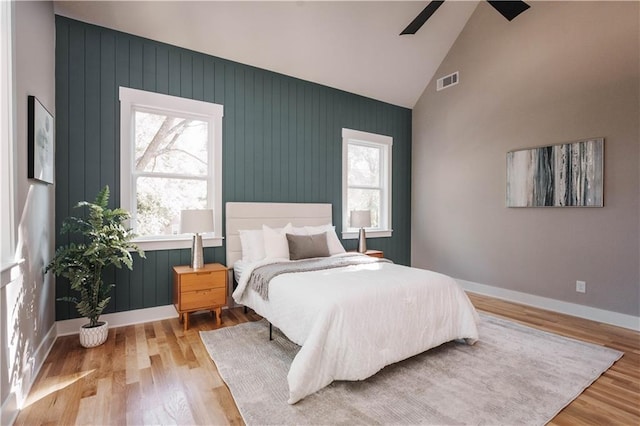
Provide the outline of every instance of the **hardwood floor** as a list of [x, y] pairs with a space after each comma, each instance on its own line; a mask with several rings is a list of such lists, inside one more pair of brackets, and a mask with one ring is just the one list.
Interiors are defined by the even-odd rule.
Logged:
[[[111, 329], [108, 342], [98, 348], [86, 349], [80, 347], [77, 336], [60, 337], [55, 343], [32, 389], [25, 406], [16, 421], [15, 425], [118, 424], [243, 424], [242, 419], [229, 392], [200, 340], [198, 331], [218, 328], [209, 314], [193, 315], [189, 330], [184, 331], [177, 319], [168, 320]], [[515, 304], [483, 296], [470, 294], [471, 300], [479, 310], [517, 321], [544, 330], [617, 349], [626, 352], [622, 358], [552, 420], [551, 425], [603, 424], [640, 425], [640, 333], [616, 327]], [[244, 322], [259, 320], [259, 316], [251, 312], [245, 315], [241, 307], [223, 311], [221, 328]]]

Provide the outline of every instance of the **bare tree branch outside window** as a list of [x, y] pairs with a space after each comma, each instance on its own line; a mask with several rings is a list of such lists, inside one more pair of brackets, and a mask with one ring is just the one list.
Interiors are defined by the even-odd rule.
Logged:
[[179, 211], [183, 209], [203, 208], [207, 206], [208, 144], [208, 124], [204, 121], [167, 115], [136, 111], [135, 116], [135, 159], [137, 203], [136, 226], [137, 235], [170, 235], [178, 232]]

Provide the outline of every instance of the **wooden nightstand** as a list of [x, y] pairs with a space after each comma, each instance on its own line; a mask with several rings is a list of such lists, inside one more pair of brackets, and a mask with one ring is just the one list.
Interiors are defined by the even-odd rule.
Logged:
[[217, 324], [219, 325], [221, 321], [221, 308], [227, 304], [227, 278], [228, 274], [226, 266], [218, 263], [206, 264], [202, 269], [195, 270], [189, 266], [177, 266], [173, 267], [174, 286], [173, 287], [173, 303], [180, 316], [180, 320], [184, 325], [184, 330], [187, 330], [189, 326], [189, 313], [200, 310], [208, 310], [215, 311]]
[[371, 257], [384, 258], [384, 252], [380, 250], [376, 250], [370, 249], [372, 250], [367, 250], [364, 254]]

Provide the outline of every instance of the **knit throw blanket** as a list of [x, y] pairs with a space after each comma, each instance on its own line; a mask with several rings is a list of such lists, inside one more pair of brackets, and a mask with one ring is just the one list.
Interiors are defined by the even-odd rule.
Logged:
[[392, 263], [389, 259], [376, 258], [354, 253], [335, 257], [316, 258], [286, 262], [281, 262], [269, 264], [255, 268], [252, 272], [247, 285], [259, 293], [264, 300], [268, 300], [269, 284], [272, 279], [280, 275], [290, 273], [308, 272], [357, 265], [377, 263], [383, 262]]

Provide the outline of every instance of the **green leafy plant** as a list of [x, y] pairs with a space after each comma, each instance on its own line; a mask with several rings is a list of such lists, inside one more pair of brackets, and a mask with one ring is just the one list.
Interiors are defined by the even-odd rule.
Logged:
[[96, 327], [100, 316], [111, 299], [110, 293], [115, 284], [105, 284], [102, 275], [103, 269], [111, 265], [121, 268], [124, 264], [130, 271], [133, 266], [132, 250], [144, 258], [144, 252], [130, 241], [134, 236], [131, 229], [125, 227], [123, 222], [131, 216], [127, 211], [119, 208], [111, 209], [107, 208], [109, 197], [109, 187], [105, 186], [98, 194], [93, 203], [84, 201], [78, 203], [74, 208], [88, 208], [88, 218], [70, 216], [65, 219], [61, 228], [61, 234], [74, 233], [82, 235], [84, 242], [60, 246], [56, 251], [53, 260], [45, 267], [45, 273], [51, 270], [57, 276], [68, 278], [71, 289], [79, 293], [77, 297], [69, 296], [56, 299], [74, 303], [79, 314], [89, 319], [89, 327]]

